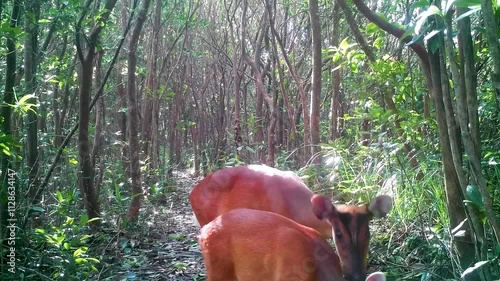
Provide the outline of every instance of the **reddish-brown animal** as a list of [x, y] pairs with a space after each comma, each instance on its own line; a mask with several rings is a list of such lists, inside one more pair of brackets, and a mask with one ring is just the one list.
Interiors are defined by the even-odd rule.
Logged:
[[[313, 229], [302, 225], [280, 215], [270, 212], [247, 209], [237, 209], [221, 215], [202, 228], [199, 240], [207, 271], [207, 281], [252, 281], [256, 280], [277, 281], [339, 281], [344, 280], [339, 259], [337, 255], [326, 241]], [[316, 196], [311, 199], [316, 214], [329, 220], [333, 217], [338, 215], [336, 209], [326, 197]], [[381, 272], [369, 276], [366, 281], [384, 281], [385, 277]], [[351, 280], [365, 280], [364, 271], [360, 273]]]
[[190, 202], [195, 215], [200, 226], [204, 226], [221, 214], [237, 208], [246, 208], [274, 212], [289, 218], [301, 224], [316, 229], [324, 238], [332, 238], [331, 226], [325, 221], [318, 219], [312, 212], [311, 198], [314, 194], [295, 173], [288, 171], [283, 171], [263, 165], [249, 165], [223, 169], [210, 174], [195, 186], [190, 195]]
[[[370, 236], [368, 222], [373, 217], [383, 217], [389, 212], [392, 206], [392, 199], [388, 196], [379, 196], [374, 198], [369, 205], [359, 206], [345, 205], [333, 206], [328, 199], [328, 204], [321, 200], [314, 199], [313, 194], [296, 174], [289, 172], [285, 172], [265, 166], [257, 165], [251, 165], [240, 167], [223, 169], [208, 176], [195, 186], [190, 196], [191, 205], [198, 221], [202, 227], [220, 215], [239, 208], [245, 208], [272, 212], [281, 215], [301, 224], [316, 229], [325, 238], [332, 237], [332, 226], [335, 245], [342, 264], [344, 275], [349, 280], [356, 281], [363, 280], [366, 273], [366, 262]], [[321, 210], [329, 210], [322, 213]]]

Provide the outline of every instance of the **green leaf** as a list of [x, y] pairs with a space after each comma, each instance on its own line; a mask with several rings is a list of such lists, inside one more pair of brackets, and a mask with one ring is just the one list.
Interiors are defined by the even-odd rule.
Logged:
[[98, 259], [89, 257], [88, 259], [87, 257], [87, 261], [90, 261], [95, 263], [99, 263], [99, 260]]
[[370, 23], [367, 24], [366, 28], [366, 32], [370, 34], [376, 33], [376, 32], [380, 31], [380, 28], [375, 24], [370, 22]]
[[185, 270], [187, 267], [185, 263], [181, 262], [176, 262], [172, 265], [174, 265], [174, 267], [180, 270]]
[[474, 204], [480, 207], [484, 207], [483, 200], [481, 195], [477, 187], [477, 186], [472, 185], [468, 185], [466, 189], [466, 198], [469, 200]]
[[186, 238], [185, 235], [180, 233], [181, 234], [172, 234], [168, 235], [170, 239], [180, 241], [185, 239]]
[[71, 224], [72, 226], [74, 222], [74, 218], [70, 217], [67, 217], [66, 220], [65, 225], [71, 226]]
[[422, 0], [415, 2], [411, 4], [411, 8], [414, 9], [421, 8], [429, 6], [429, 4], [430, 4], [428, 0]]
[[[424, 40], [427, 41], [434, 37], [435, 35], [439, 34], [440, 31], [438, 30], [434, 30], [432, 31], [424, 37]], [[431, 50], [436, 51], [438, 49], [439, 45], [439, 44], [435, 46], [433, 46], [431, 47], [436, 47]], [[437, 40], [436, 41], [432, 42], [431, 41], [431, 45], [435, 42], [438, 43], [440, 43]]]
[[63, 201], [63, 197], [62, 193], [58, 190], [57, 189], [56, 193], [58, 200], [59, 203], [62, 203]]
[[93, 218], [87, 221], [87, 223], [90, 223], [94, 221], [100, 220], [102, 218], [97, 217], [95, 218]]
[[428, 280], [428, 279], [430, 275], [428, 272], [423, 272], [421, 276], [421, 279], [419, 280], [423, 281]]
[[[430, 43], [430, 51], [434, 53], [438, 51], [439, 47], [439, 40], [431, 40]], [[424, 38], [427, 40], [431, 39], [433, 36], [437, 34], [437, 32], [434, 32], [429, 34]]]
[[474, 272], [478, 270], [482, 267], [490, 263], [490, 261], [482, 261], [478, 262], [472, 267], [467, 268], [462, 274], [461, 277], [463, 279], [465, 279], [465, 276]]
[[455, 21], [458, 21], [475, 13], [481, 10], [481, 7], [476, 8], [472, 9], [456, 18]]
[[414, 28], [412, 27], [407, 29], [406, 30], [400, 38], [403, 39], [409, 36], [413, 36], [412, 35], [414, 31]]
[[31, 210], [39, 212], [45, 212], [45, 209], [43, 207], [37, 206], [33, 206], [32, 205]]
[[347, 40], [347, 38], [344, 38], [339, 45], [339, 48], [343, 50], [346, 50], [348, 48], [349, 44]]
[[481, 5], [481, 1], [479, 0], [456, 0], [452, 2], [454, 2], [455, 6], [460, 7], [466, 7], [479, 6]]
[[455, 1], [456, 0], [448, 0], [445, 5], [444, 13], [446, 14], [446, 12], [447, 14], [449, 10]]
[[135, 280], [137, 276], [137, 274], [133, 272], [129, 272], [128, 274], [127, 272], [127, 277], [126, 277], [127, 279], [125, 280]]
[[80, 219], [80, 221], [78, 225], [81, 227], [87, 225], [89, 220], [88, 217], [88, 215], [84, 214], [86, 215], [82, 215]]
[[74, 251], [73, 256], [74, 257], [78, 257], [86, 252], [84, 251], [80, 248], [78, 248], [78, 249]]
[[442, 16], [441, 12], [438, 7], [434, 6], [436, 5], [431, 5], [426, 11], [422, 13], [418, 16], [419, 20], [417, 22], [415, 26], [415, 31], [418, 33], [420, 33], [422, 27], [425, 22], [426, 22], [427, 18], [433, 15], [438, 15]]
[[58, 245], [62, 244], [62, 242], [66, 239], [66, 235], [64, 234], [60, 235], [62, 236], [57, 237], [57, 239], [55, 239], [55, 240]]
[[334, 54], [332, 58], [332, 61], [335, 63], [339, 62], [343, 56], [338, 52]]

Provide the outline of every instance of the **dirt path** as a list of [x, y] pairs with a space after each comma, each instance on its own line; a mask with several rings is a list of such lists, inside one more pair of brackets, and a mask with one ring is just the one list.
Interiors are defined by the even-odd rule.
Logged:
[[170, 281], [205, 280], [205, 272], [201, 255], [198, 245], [197, 238], [199, 227], [194, 224], [194, 219], [188, 197], [192, 187], [202, 178], [195, 178], [185, 172], [175, 173], [175, 188], [170, 192], [165, 192], [166, 197], [156, 200], [149, 200], [155, 203], [145, 203], [143, 214], [144, 230], [125, 233], [116, 246], [120, 248], [121, 255], [118, 259], [119, 268], [114, 270], [117, 274], [110, 280], [166, 280]]
[[[188, 280], [205, 280], [205, 271], [201, 254], [198, 245], [197, 236], [199, 232], [199, 228], [196, 224], [188, 198], [192, 188], [202, 178], [195, 178], [185, 172], [175, 174], [175, 180], [177, 184], [177, 190], [169, 196], [166, 200], [167, 211], [164, 216], [166, 223], [163, 236], [168, 238], [167, 244], [170, 249], [168, 254], [164, 260], [168, 274], [168, 278], [163, 280], [181, 281]], [[157, 230], [162, 229], [158, 227]]]

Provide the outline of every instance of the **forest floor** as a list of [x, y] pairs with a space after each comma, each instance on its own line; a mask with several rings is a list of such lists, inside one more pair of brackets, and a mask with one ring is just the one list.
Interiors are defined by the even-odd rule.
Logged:
[[115, 268], [112, 280], [158, 280], [181, 281], [205, 280], [205, 271], [202, 258], [197, 239], [199, 228], [195, 223], [195, 219], [189, 201], [190, 191], [201, 178], [197, 178], [188, 172], [174, 172], [175, 187], [170, 191], [165, 193], [165, 197], [154, 200], [146, 200], [142, 209], [144, 229], [135, 231], [129, 231], [124, 234], [122, 239], [117, 239], [118, 243], [116, 247], [120, 249], [121, 255], [118, 259], [119, 269]]

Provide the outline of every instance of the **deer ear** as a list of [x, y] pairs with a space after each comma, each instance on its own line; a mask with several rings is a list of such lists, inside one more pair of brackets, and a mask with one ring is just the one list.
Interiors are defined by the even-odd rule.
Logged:
[[392, 199], [390, 196], [384, 195], [374, 197], [371, 201], [368, 208], [371, 213], [376, 217], [377, 217], [381, 218], [386, 216], [392, 208]]
[[366, 278], [366, 281], [386, 281], [386, 278], [384, 273], [380, 272], [375, 272], [371, 274]]
[[324, 196], [320, 195], [314, 195], [311, 199], [311, 200], [313, 211], [317, 218], [321, 220], [327, 219], [336, 213], [336, 210], [329, 199]]

